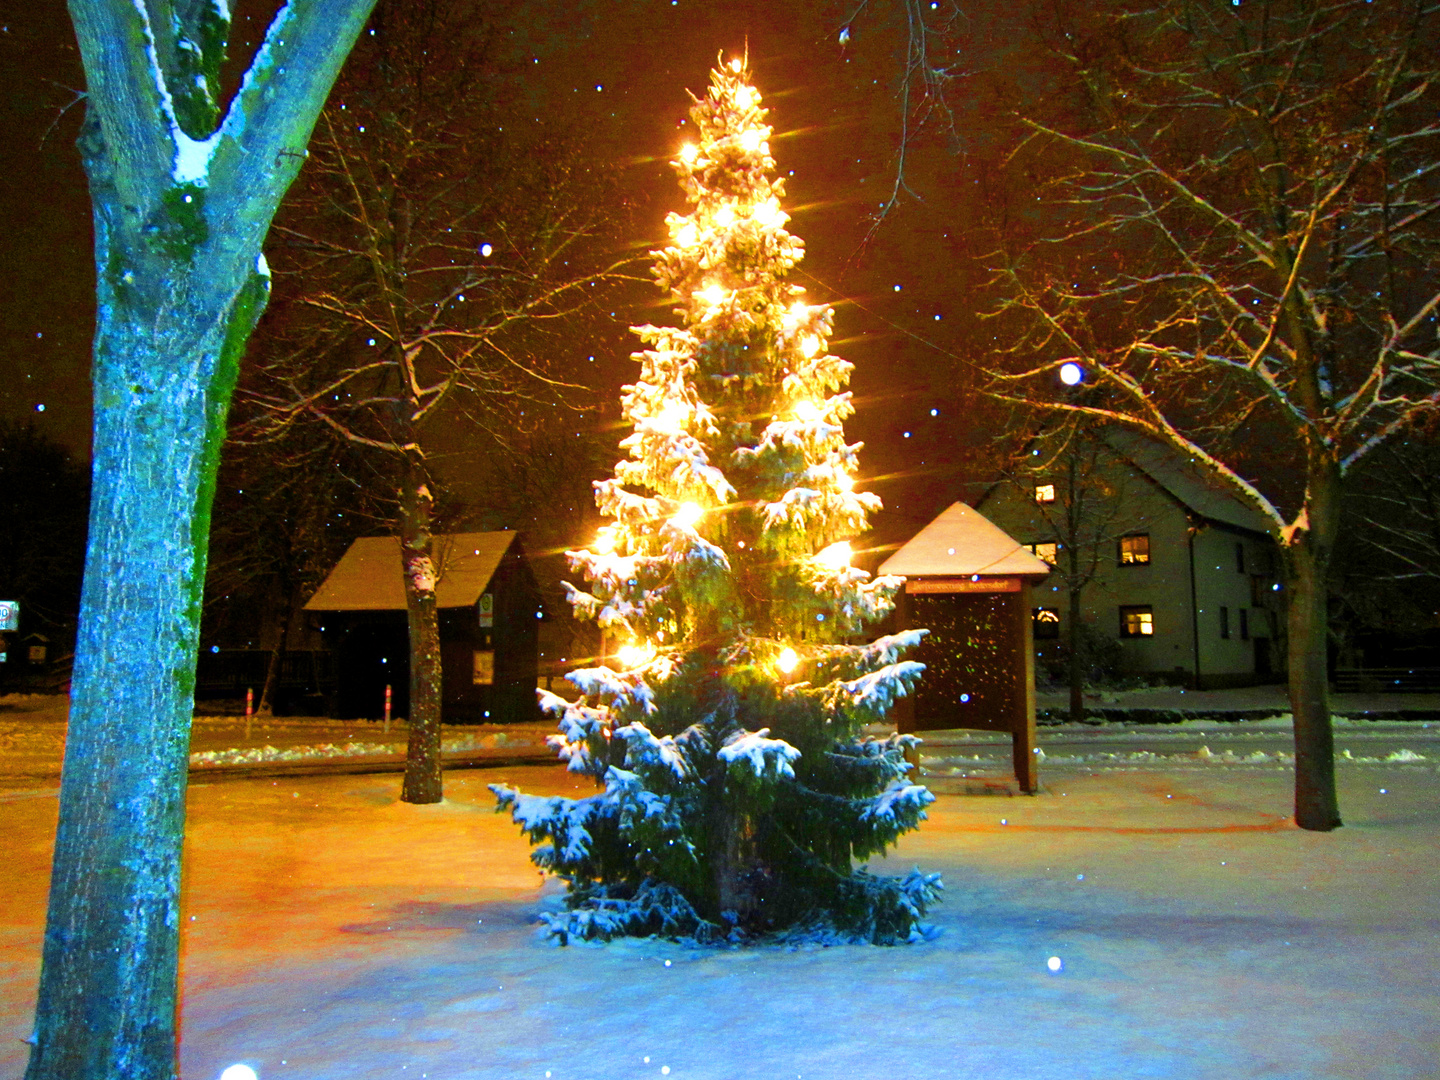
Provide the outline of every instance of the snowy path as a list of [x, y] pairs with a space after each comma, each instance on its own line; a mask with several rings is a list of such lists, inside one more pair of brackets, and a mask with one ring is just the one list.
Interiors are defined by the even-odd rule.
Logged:
[[[944, 870], [948, 887], [935, 941], [920, 946], [712, 952], [653, 942], [559, 949], [537, 939], [529, 918], [556, 893], [540, 886], [514, 826], [492, 812], [484, 783], [503, 779], [533, 791], [571, 791], [571, 778], [549, 765], [451, 774], [444, 805], [420, 808], [396, 803], [399, 777], [316, 777], [192, 784], [185, 904], [183, 1078], [214, 1080], [226, 1064], [247, 1060], [264, 1079], [605, 1080], [668, 1076], [681, 1080], [905, 1080], [909, 1078], [1253, 1078], [1413, 1080], [1440, 1076], [1439, 783], [1434, 765], [1392, 764], [1341, 767], [1345, 829], [1324, 837], [1288, 827], [1289, 775], [1281, 768], [1052, 770], [1038, 798], [943, 796], [890, 865]], [[0, 802], [10, 875], [0, 899], [0, 1077], [20, 1077], [32, 1004], [55, 802], [50, 784], [12, 787]]]

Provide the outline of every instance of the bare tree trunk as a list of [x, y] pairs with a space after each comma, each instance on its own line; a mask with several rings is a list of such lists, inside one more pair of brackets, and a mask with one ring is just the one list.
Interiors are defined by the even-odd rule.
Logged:
[[259, 715], [270, 716], [274, 714], [274, 699], [279, 681], [284, 655], [287, 650], [291, 623], [293, 617], [295, 604], [294, 590], [290, 588], [287, 580], [284, 590], [285, 601], [279, 621], [279, 632], [268, 661], [265, 681], [258, 706]]
[[1080, 624], [1081, 614], [1081, 593], [1079, 589], [1071, 588], [1068, 592], [1068, 606], [1067, 617], [1068, 649], [1067, 672], [1069, 692], [1069, 722], [1078, 724], [1084, 721], [1084, 704], [1083, 700], [1084, 672], [1080, 650], [1082, 637]]
[[408, 462], [406, 480], [401, 495], [401, 550], [405, 579], [410, 647], [410, 675], [409, 734], [402, 800], [413, 803], [437, 803], [443, 798], [441, 759], [441, 662], [435, 589], [437, 574], [431, 530], [434, 504], [421, 462], [412, 457]]
[[1297, 528], [1284, 550], [1288, 595], [1288, 686], [1294, 725], [1295, 765], [1295, 822], [1304, 829], [1327, 832], [1341, 825], [1335, 782], [1333, 733], [1328, 695], [1327, 652], [1328, 630], [1328, 575], [1339, 509], [1339, 472], [1330, 461], [1311, 462], [1304, 528]]
[[[26, 1080], [168, 1079], [175, 1075], [178, 953], [178, 906], [195, 667], [211, 508], [227, 407], [241, 350], [266, 297], [262, 282], [220, 299], [197, 287], [183, 299], [150, 300], [145, 288], [114, 289], [102, 266], [94, 367], [96, 410], [89, 538], [34, 1039]], [[104, 212], [97, 247], [105, 252]]]

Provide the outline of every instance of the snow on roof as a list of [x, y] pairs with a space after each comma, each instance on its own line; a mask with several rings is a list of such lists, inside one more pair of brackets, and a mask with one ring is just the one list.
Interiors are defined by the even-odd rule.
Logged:
[[879, 568], [880, 574], [896, 574], [911, 577], [973, 575], [1018, 575], [1044, 577], [1051, 568], [976, 510], [957, 501], [886, 560]]
[[1133, 431], [1116, 428], [1106, 433], [1105, 441], [1152, 480], [1193, 512], [1209, 520], [1268, 535], [1271, 531], [1269, 519], [1211, 476], [1196, 462], [1173, 447]]
[[[398, 536], [362, 538], [355, 541], [304, 608], [311, 611], [354, 611], [405, 610], [406, 602]], [[454, 608], [475, 605], [516, 537], [514, 530], [440, 535], [433, 536], [433, 556], [438, 572], [436, 592], [438, 608]]]

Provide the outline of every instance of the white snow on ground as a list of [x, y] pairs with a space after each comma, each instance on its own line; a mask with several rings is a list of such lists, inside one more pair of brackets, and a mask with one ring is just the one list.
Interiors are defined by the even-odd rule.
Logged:
[[[1321, 836], [1289, 825], [1290, 770], [1274, 762], [1215, 764], [1169, 752], [1110, 771], [1095, 762], [1042, 766], [1040, 796], [953, 793], [956, 781], [938, 776], [928, 821], [874, 868], [900, 874], [917, 865], [946, 875], [935, 940], [914, 946], [707, 950], [648, 940], [563, 948], [544, 942], [534, 914], [558, 904], [558, 887], [541, 882], [509, 817], [493, 814], [487, 782], [572, 798], [594, 787], [553, 764], [449, 773], [444, 804], [420, 808], [398, 803], [399, 775], [191, 781], [182, 921], [184, 998], [181, 1056], [183, 1080], [216, 1080], [227, 1065], [247, 1062], [263, 1080], [659, 1080], [918, 1080], [935, 1076], [968, 1080], [1334, 1080], [1440, 1078], [1440, 779], [1429, 744], [1411, 747], [1431, 760], [1339, 764], [1344, 829]], [[56, 798], [52, 779], [0, 783], [7, 880], [0, 894], [0, 1078], [20, 1077], [33, 1007]], [[1247, 742], [1202, 735], [1213, 756]], [[965, 750], [1001, 762], [999, 746]]]

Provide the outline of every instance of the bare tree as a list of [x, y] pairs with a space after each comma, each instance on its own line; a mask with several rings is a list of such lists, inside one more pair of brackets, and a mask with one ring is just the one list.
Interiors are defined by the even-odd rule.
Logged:
[[[1079, 417], [1066, 424], [1038, 433], [1005, 472], [1003, 482], [1017, 490], [1040, 524], [1034, 552], [1051, 565], [1066, 594], [1066, 672], [1071, 723], [1084, 722], [1083, 692], [1086, 675], [1082, 600], [1086, 589], [1113, 559], [1120, 540], [1138, 525], [1129, 495], [1127, 469], [1119, 463], [1117, 453], [1105, 444], [1102, 427]], [[1051, 498], [1043, 501], [1034, 496], [1039, 483], [1051, 487]]]
[[588, 162], [573, 141], [550, 137], [545, 126], [493, 89], [500, 81], [489, 51], [492, 36], [471, 5], [452, 0], [382, 4], [322, 117], [301, 188], [276, 227], [284, 242], [273, 251], [278, 272], [296, 284], [297, 295], [243, 396], [251, 413], [251, 437], [278, 438], [302, 422], [324, 425], [341, 441], [396, 460], [400, 476], [397, 497], [410, 641], [410, 735], [402, 800], [427, 804], [442, 798], [440, 759], [440, 661], [432, 533], [437, 481], [427, 456], [425, 431], [444, 411], [463, 413], [495, 452], [502, 452], [525, 425], [523, 410], [582, 390], [555, 376], [545, 350], [544, 326], [584, 309], [618, 271], [597, 261], [594, 244], [615, 215], [616, 201], [602, 171]]
[[[996, 374], [999, 395], [1045, 409], [1075, 412], [1149, 432], [1201, 464], [1264, 515], [1281, 549], [1289, 604], [1289, 681], [1296, 745], [1295, 818], [1307, 830], [1338, 827], [1326, 669], [1326, 600], [1344, 479], [1398, 431], [1437, 404], [1440, 210], [1440, 10], [1425, 0], [1260, 0], [1234, 5], [1164, 0], [1090, 10], [1057, 3], [1044, 24], [1052, 59], [1061, 69], [1060, 115], [1021, 110], [1027, 137], [1009, 159], [1009, 183], [1033, 210], [1015, 209], [1010, 240], [995, 257], [1012, 362]], [[1057, 392], [1055, 372], [1073, 360], [1109, 395], [1103, 406], [1076, 402]]]
[[93, 350], [94, 399], [93, 486], [80, 624], [36, 1017], [27, 1080], [115, 1077], [160, 1080], [176, 1075], [179, 890], [194, 674], [211, 502], [227, 410], [241, 354], [269, 293], [261, 249], [273, 215], [299, 167], [315, 118], [370, 8], [371, 0], [296, 0], [279, 7], [229, 106], [223, 106], [221, 70], [229, 33], [229, 4], [206, 0], [72, 0], [69, 4], [87, 80], [86, 119], [78, 145], [89, 180], [95, 232], [97, 322]]
[[246, 636], [271, 650], [257, 706], [261, 715], [273, 713], [283, 657], [302, 614], [303, 604], [331, 571], [351, 542], [393, 521], [394, 468], [377, 474], [374, 467], [388, 465], [355, 448], [337, 445], [327, 432], [308, 429], [295, 432], [280, 444], [255, 445], [233, 440], [228, 443], [218, 478], [205, 595], [203, 638]]

